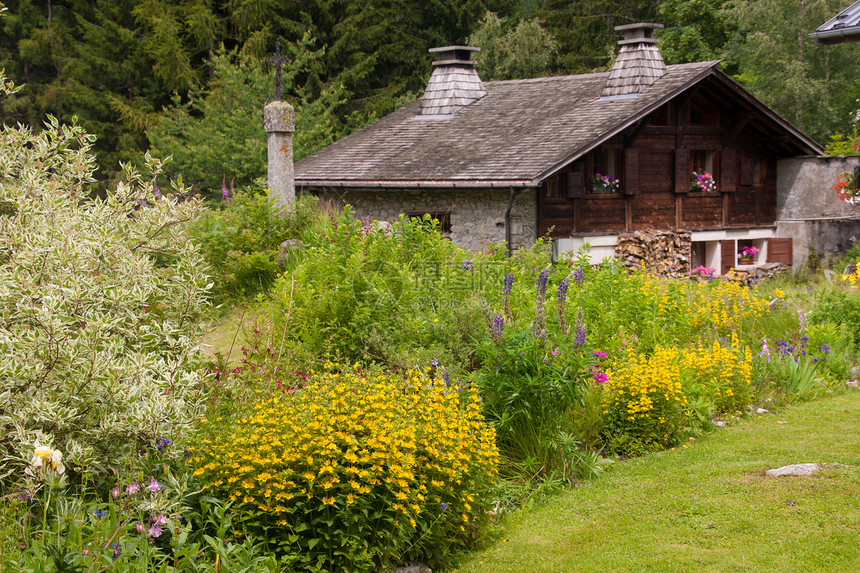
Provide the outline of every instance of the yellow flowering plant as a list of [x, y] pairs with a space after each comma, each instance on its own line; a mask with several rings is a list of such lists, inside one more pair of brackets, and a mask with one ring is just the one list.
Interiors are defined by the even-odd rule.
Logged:
[[392, 564], [420, 559], [434, 567], [441, 563], [452, 548], [469, 544], [489, 521], [487, 492], [494, 484], [498, 461], [494, 430], [483, 420], [478, 394], [453, 387], [422, 372], [412, 371], [402, 375], [374, 374], [360, 371], [357, 366], [341, 372], [335, 364], [327, 364], [325, 370], [312, 375], [307, 385], [272, 395], [263, 393], [251, 410], [227, 420], [213, 420], [214, 429], [196, 452], [197, 474], [203, 477], [210, 492], [233, 501], [247, 534], [271, 545], [297, 570], [377, 571]]
[[678, 349], [657, 346], [652, 356], [630, 349], [614, 368], [606, 372], [603, 395], [604, 437], [609, 451], [629, 455], [677, 443], [683, 425], [687, 400], [681, 385], [681, 353]]

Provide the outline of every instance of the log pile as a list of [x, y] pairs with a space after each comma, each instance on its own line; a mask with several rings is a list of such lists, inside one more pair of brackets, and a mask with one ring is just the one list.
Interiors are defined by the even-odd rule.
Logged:
[[676, 278], [690, 278], [690, 261], [692, 241], [690, 232], [685, 230], [670, 231], [650, 230], [624, 233], [619, 234], [615, 249], [616, 257], [629, 270], [645, 270], [658, 276]]

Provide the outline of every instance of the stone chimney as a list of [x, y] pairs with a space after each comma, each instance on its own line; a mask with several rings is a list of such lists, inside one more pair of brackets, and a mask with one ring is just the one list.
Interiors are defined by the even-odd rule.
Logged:
[[662, 24], [646, 23], [635, 23], [615, 27], [615, 31], [621, 31], [624, 35], [623, 39], [618, 42], [621, 48], [602, 93], [602, 98], [633, 97], [643, 92], [666, 72], [666, 66], [656, 45], [658, 41], [653, 35], [653, 30], [663, 28]]
[[471, 59], [471, 53], [480, 50], [476, 47], [458, 46], [448, 46], [430, 49], [429, 53], [436, 53], [436, 59], [433, 63], [434, 69], [424, 94], [420, 100], [419, 116], [428, 118], [453, 115], [465, 107], [483, 97], [486, 93], [475, 68], [476, 62]]

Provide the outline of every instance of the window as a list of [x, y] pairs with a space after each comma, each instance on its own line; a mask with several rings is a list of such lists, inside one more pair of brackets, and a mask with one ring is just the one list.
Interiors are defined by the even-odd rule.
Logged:
[[714, 171], [716, 150], [691, 150], [690, 155], [689, 169], [690, 191], [716, 191], [716, 175]]
[[588, 189], [590, 193], [613, 193], [621, 190], [621, 184], [620, 175], [622, 171], [622, 149], [605, 148], [601, 147], [591, 153], [591, 169], [589, 170]]
[[405, 214], [409, 219], [413, 218], [422, 219], [426, 216], [435, 221], [438, 221], [439, 225], [439, 231], [443, 234], [451, 233], [451, 222], [450, 217], [451, 213], [448, 211], [438, 211], [434, 212], [420, 211], [414, 211]]
[[549, 179], [545, 182], [545, 193], [544, 197], [547, 199], [557, 199], [562, 198], [559, 184], [559, 180], [558, 176], [553, 178]]

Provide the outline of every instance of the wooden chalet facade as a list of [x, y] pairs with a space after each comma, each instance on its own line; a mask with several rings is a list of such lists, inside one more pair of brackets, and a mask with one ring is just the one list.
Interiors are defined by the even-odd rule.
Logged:
[[[653, 23], [617, 27], [626, 34], [614, 68], [610, 73], [481, 83], [464, 47], [445, 48], [423, 99], [406, 107], [296, 164], [296, 187], [358, 204], [358, 214], [387, 220], [401, 213], [428, 212], [449, 221], [452, 239], [471, 248], [481, 248], [482, 241], [505, 240], [516, 248], [548, 233], [559, 252], [591, 244], [593, 261], [613, 255], [618, 234], [630, 231], [686, 229], [692, 232], [691, 268], [702, 265], [724, 273], [737, 264], [738, 249], [751, 245], [761, 250], [755, 263], [773, 261], [791, 264], [791, 241], [776, 236], [778, 159], [820, 154], [823, 149], [720, 72], [718, 61], [665, 66], [652, 35]], [[714, 178], [708, 191], [693, 185], [704, 172]], [[476, 240], [473, 229], [488, 220], [481, 234]]]

